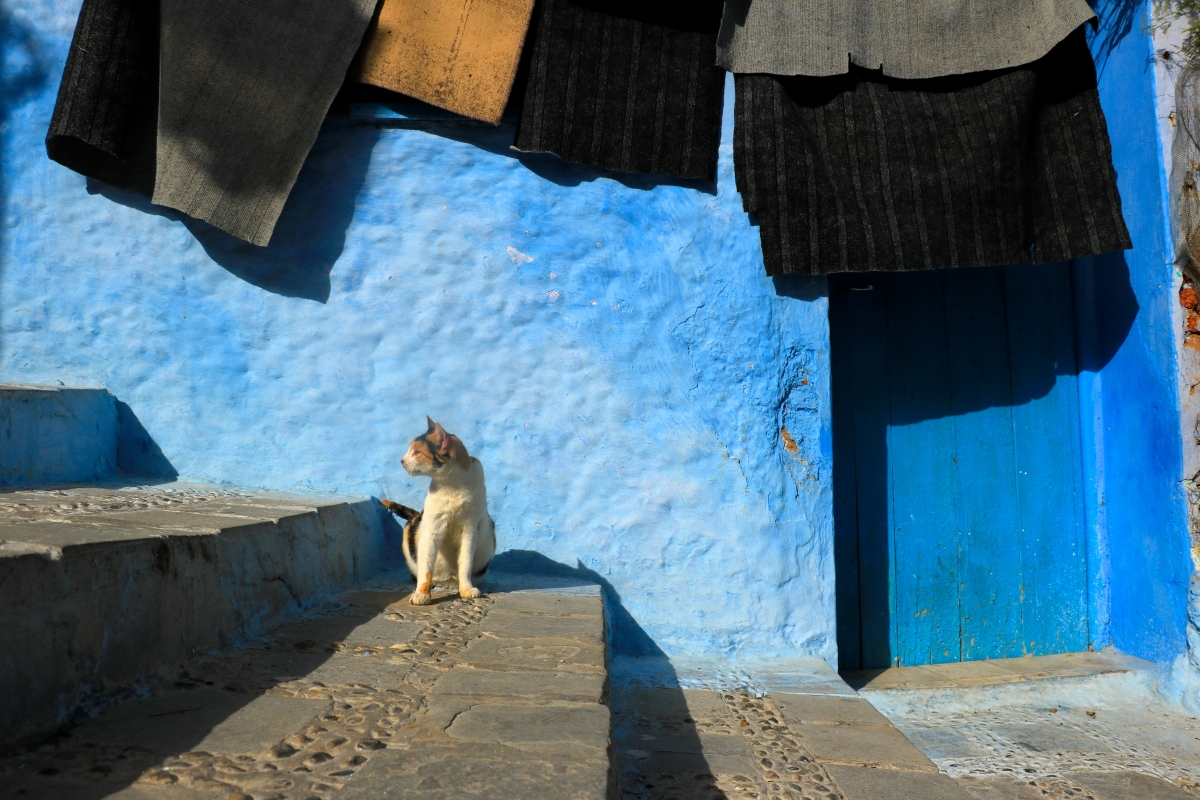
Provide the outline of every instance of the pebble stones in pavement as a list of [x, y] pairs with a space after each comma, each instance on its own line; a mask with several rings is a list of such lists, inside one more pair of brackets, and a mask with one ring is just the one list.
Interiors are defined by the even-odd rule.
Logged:
[[826, 769], [803, 744], [770, 697], [755, 697], [745, 692], [666, 689], [614, 689], [614, 723], [623, 800], [685, 800], [689, 798], [757, 798], [773, 800], [846, 800]]
[[[431, 606], [411, 606], [406, 591], [358, 591], [343, 596], [321, 615], [284, 623], [257, 645], [193, 658], [175, 674], [149, 678], [128, 701], [114, 704], [51, 741], [0, 760], [0, 798], [111, 798], [123, 800], [175, 800], [218, 797], [230, 800], [324, 800], [342, 795], [351, 784], [373, 796], [393, 796], [388, 788], [374, 794], [369, 787], [373, 763], [394, 753], [407, 758], [425, 746], [442, 753], [457, 743], [451, 725], [460, 711], [444, 712], [456, 702], [495, 722], [503, 732], [476, 745], [497, 763], [538, 757], [537, 765], [558, 763], [598, 786], [573, 796], [604, 797], [607, 771], [608, 711], [602, 706], [604, 675], [602, 610], [598, 593], [560, 613], [561, 597], [530, 592], [497, 596], [510, 607], [490, 628], [484, 625], [498, 598], [489, 594], [473, 600], [439, 595]], [[507, 744], [514, 735], [509, 721], [544, 705], [537, 689], [586, 674], [595, 688], [564, 700], [556, 695], [546, 701], [556, 709], [603, 711], [602, 718], [569, 754], [541, 756], [538, 742]], [[528, 638], [540, 624], [553, 631], [548, 652], [562, 656], [595, 650], [588, 665], [565, 656], [531, 666], [537, 673], [498, 674], [487, 664], [475, 664], [466, 649], [475, 641], [484, 661], [510, 651], [538, 655], [539, 641]], [[520, 698], [439, 696], [438, 681], [466, 673], [485, 689], [513, 678], [529, 687]], [[589, 635], [573, 639], [572, 624]], [[526, 787], [546, 798], [545, 787]]]
[[895, 723], [928, 752], [941, 770], [957, 780], [971, 795], [982, 800], [1124, 800], [1131, 797], [1148, 800], [1183, 800], [1200, 796], [1200, 721], [1153, 700], [1131, 696], [1114, 707], [1097, 709], [1061, 703], [1038, 705], [1020, 703], [977, 711], [899, 715]]

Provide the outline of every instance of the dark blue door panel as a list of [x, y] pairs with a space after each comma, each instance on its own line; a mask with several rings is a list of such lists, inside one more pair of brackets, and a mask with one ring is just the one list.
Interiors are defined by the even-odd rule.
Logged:
[[830, 278], [830, 315], [833, 375], [834, 473], [839, 652], [842, 669], [935, 663], [1083, 650], [1087, 647], [1086, 559], [1074, 331], [1069, 266], [1065, 264], [899, 274], [839, 275]]

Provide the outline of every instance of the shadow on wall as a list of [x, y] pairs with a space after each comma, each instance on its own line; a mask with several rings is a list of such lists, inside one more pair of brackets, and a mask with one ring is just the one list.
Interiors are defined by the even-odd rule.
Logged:
[[1079, 372], [1098, 372], [1112, 359], [1130, 333], [1139, 309], [1123, 252], [1068, 263], [890, 274], [838, 274], [829, 278], [834, 454], [834, 505], [839, 663], [842, 669], [867, 668], [1062, 652], [1088, 648], [1088, 536]]
[[[353, 219], [357, 198], [365, 183], [373, 149], [384, 126], [331, 118], [326, 122], [288, 198], [268, 247], [257, 247], [174, 210], [152, 204], [146, 197], [89, 179], [88, 191], [141, 212], [182, 222], [213, 261], [238, 278], [274, 294], [326, 303], [331, 293], [330, 273], [345, 247], [347, 231]], [[510, 125], [494, 127], [454, 121], [443, 123], [413, 123], [392, 127], [414, 128], [517, 160], [530, 171], [560, 186], [573, 187], [607, 177], [629, 188], [646, 191], [665, 185], [680, 186], [715, 196], [716, 187], [704, 181], [678, 180], [663, 176], [628, 174], [568, 163], [553, 155], [519, 153], [511, 149], [514, 128]]]
[[115, 403], [118, 414], [117, 451], [117, 467], [123, 474], [148, 478], [175, 479], [179, 473], [147, 431], [129, 406], [122, 401], [116, 399]]
[[555, 155], [547, 153], [530, 153], [514, 150], [515, 126], [509, 123], [496, 126], [486, 125], [467, 120], [449, 120], [442, 122], [412, 122], [385, 124], [390, 129], [417, 129], [441, 138], [469, 145], [492, 154], [516, 160], [527, 169], [542, 178], [557, 185], [570, 188], [601, 179], [609, 179], [635, 190], [648, 191], [660, 186], [676, 186], [690, 189], [712, 196], [717, 194], [716, 186], [706, 181], [674, 178], [670, 176], [619, 172], [564, 161]]
[[774, 289], [777, 296], [800, 300], [806, 302], [811, 302], [820, 298], [827, 297], [829, 293], [829, 281], [828, 276], [822, 275], [817, 276], [797, 275], [773, 276]]
[[142, 212], [182, 222], [213, 261], [238, 278], [274, 294], [326, 303], [331, 293], [330, 274], [345, 246], [346, 232], [353, 218], [356, 199], [365, 181], [372, 150], [379, 135], [379, 130], [330, 120], [316, 142], [283, 209], [268, 248], [255, 246], [174, 210], [152, 204], [147, 198], [89, 179], [88, 191]]
[[[1089, 0], [1089, 3], [1099, 15], [1099, 24], [1095, 29], [1089, 28], [1089, 36], [1092, 41], [1092, 50], [1098, 73], [1102, 73], [1106, 67], [1109, 57], [1125, 37], [1132, 32], [1141, 33], [1140, 28], [1149, 22], [1145, 17], [1147, 4], [1141, 0]], [[1149, 67], [1154, 55], [1147, 53], [1147, 69]]]

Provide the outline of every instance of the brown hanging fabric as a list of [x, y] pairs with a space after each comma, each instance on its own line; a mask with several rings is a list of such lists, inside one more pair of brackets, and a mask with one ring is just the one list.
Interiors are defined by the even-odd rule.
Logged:
[[1081, 28], [1036, 62], [1012, 69], [918, 80], [901, 80], [856, 67], [847, 75], [824, 77], [784, 77], [758, 74], [736, 75], [734, 156], [737, 182], [745, 210], [757, 212], [767, 274], [910, 270], [1062, 261], [1132, 247], [1122, 215], [1105, 120], [1100, 105], [1093, 62]]
[[371, 25], [351, 75], [361, 82], [398, 92], [464, 116], [495, 123], [500, 121], [512, 87], [535, 0], [384, 0]]
[[668, 175], [676, 178], [715, 181], [725, 72], [713, 64], [722, 3], [718, 0], [694, 2], [602, 2], [598, 0], [541, 0], [530, 36], [531, 57], [515, 148], [527, 152], [551, 152], [568, 161], [619, 171]]
[[159, 37], [158, 0], [84, 0], [78, 19], [45, 144], [49, 158], [83, 175], [149, 197], [154, 191], [156, 146]]

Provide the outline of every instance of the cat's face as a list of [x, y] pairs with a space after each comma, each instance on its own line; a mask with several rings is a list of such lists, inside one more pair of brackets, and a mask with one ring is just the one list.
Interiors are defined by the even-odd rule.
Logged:
[[413, 439], [400, 463], [411, 476], [433, 476], [449, 469], [460, 469], [469, 470], [471, 465], [470, 457], [465, 447], [457, 437], [447, 433], [441, 425], [427, 417], [428, 429], [425, 434]]

